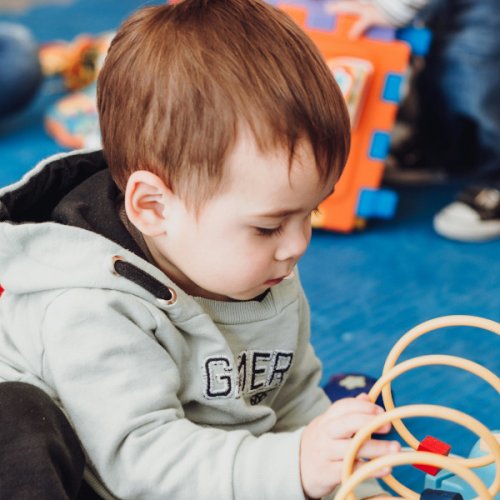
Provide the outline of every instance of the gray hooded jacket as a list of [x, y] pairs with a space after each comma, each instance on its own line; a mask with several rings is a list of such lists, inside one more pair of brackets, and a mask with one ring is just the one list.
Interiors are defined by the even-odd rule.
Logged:
[[[0, 191], [0, 282], [5, 291], [0, 299], [0, 381], [25, 381], [46, 391], [65, 412], [81, 440], [88, 458], [88, 477], [95, 489], [106, 498], [141, 499], [303, 499], [299, 470], [299, 443], [303, 426], [330, 405], [319, 385], [321, 366], [310, 345], [308, 307], [298, 278], [287, 280], [270, 290], [261, 301], [219, 302], [185, 295], [166, 275], [148, 261], [117, 215], [123, 197], [109, 176], [101, 151], [59, 155], [41, 163], [19, 182]], [[358, 496], [365, 497], [381, 491], [373, 482]]]

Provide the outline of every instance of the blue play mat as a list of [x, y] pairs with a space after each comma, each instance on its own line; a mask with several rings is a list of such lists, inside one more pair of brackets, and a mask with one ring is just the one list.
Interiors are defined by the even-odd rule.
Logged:
[[[437, 316], [452, 314], [473, 314], [500, 321], [500, 241], [478, 244], [464, 244], [445, 240], [434, 234], [431, 223], [433, 214], [452, 199], [459, 186], [399, 190], [400, 204], [394, 220], [370, 223], [364, 232], [345, 235], [316, 231], [311, 245], [300, 266], [301, 277], [310, 301], [312, 316], [312, 341], [324, 365], [323, 384], [333, 374], [348, 372], [360, 372], [379, 377], [387, 353], [400, 336], [418, 323]], [[432, 403], [450, 406], [471, 414], [491, 428], [500, 428], [500, 399], [487, 384], [471, 375], [453, 368], [432, 367], [417, 369], [394, 381], [393, 388], [397, 404]], [[96, 34], [114, 29], [126, 15], [139, 6], [137, 0], [55, 0], [39, 1], [34, 4], [46, 3], [18, 13], [0, 12], [0, 19], [23, 23], [32, 30], [38, 43], [59, 39], [69, 40], [82, 33]], [[16, 117], [0, 121], [0, 187], [13, 182], [42, 158], [61, 150], [43, 130], [43, 116], [46, 108], [64, 94], [58, 82], [50, 81], [45, 83], [33, 103]], [[500, 340], [495, 335], [468, 328], [451, 328], [422, 337], [405, 353], [404, 358], [425, 354], [446, 353], [469, 358], [484, 365], [496, 373], [500, 373]], [[466, 454], [476, 440], [475, 436], [455, 425], [427, 419], [409, 419], [408, 424], [419, 439], [431, 434], [453, 445], [453, 453]], [[409, 466], [397, 470], [395, 475], [412, 488], [422, 489], [423, 474]]]

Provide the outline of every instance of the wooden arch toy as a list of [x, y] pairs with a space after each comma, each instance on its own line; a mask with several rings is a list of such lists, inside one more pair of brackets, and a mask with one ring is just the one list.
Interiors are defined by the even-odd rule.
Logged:
[[[457, 410], [436, 405], [412, 405], [395, 408], [391, 392], [390, 382], [403, 373], [417, 367], [439, 364], [457, 367], [473, 373], [487, 382], [500, 394], [500, 380], [494, 373], [482, 366], [469, 360], [454, 356], [438, 355], [421, 356], [396, 364], [400, 355], [412, 341], [429, 332], [449, 326], [467, 326], [476, 327], [500, 335], [500, 324], [490, 320], [473, 316], [457, 316], [441, 317], [425, 322], [410, 330], [398, 341], [390, 352], [385, 363], [382, 376], [372, 388], [369, 394], [371, 401], [375, 401], [381, 392], [387, 412], [359, 431], [354, 437], [344, 460], [341, 485], [336, 495], [336, 500], [354, 500], [353, 489], [360, 483], [382, 468], [406, 464], [421, 464], [434, 466], [449, 470], [468, 483], [478, 495], [478, 499], [492, 500], [500, 490], [500, 445], [494, 434], [485, 427], [482, 423], [470, 416]], [[377, 458], [364, 464], [352, 474], [356, 455], [360, 447], [376, 429], [388, 422], [392, 423], [404, 441], [415, 450], [419, 447], [419, 442], [410, 432], [402, 422], [401, 418], [422, 416], [439, 418], [457, 423], [476, 433], [488, 447], [490, 454], [472, 459], [452, 458], [422, 451], [404, 452]], [[400, 483], [391, 474], [382, 478], [390, 487], [404, 498], [419, 499], [420, 495]], [[496, 463], [496, 473], [491, 485], [487, 488], [478, 476], [469, 469], [486, 465]]]

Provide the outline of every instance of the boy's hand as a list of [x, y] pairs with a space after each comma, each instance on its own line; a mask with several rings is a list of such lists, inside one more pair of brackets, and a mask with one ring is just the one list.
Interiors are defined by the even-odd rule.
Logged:
[[357, 20], [353, 25], [349, 33], [350, 37], [355, 39], [358, 38], [369, 29], [375, 26], [393, 27], [393, 25], [384, 15], [384, 13], [375, 5], [371, 2], [363, 2], [360, 0], [342, 0], [327, 3], [326, 8], [327, 12], [335, 14], [345, 14], [358, 16]]
[[[361, 428], [383, 412], [382, 408], [370, 402], [367, 394], [362, 394], [355, 398], [348, 398], [340, 400], [331, 405], [327, 411], [310, 422], [303, 432], [301, 440], [300, 455], [300, 470], [303, 489], [306, 495], [311, 498], [319, 498], [329, 494], [341, 481], [341, 470], [344, 457], [354, 434]], [[399, 442], [391, 441], [369, 440], [359, 449], [357, 459], [372, 459], [386, 454], [398, 452], [400, 448]], [[376, 431], [385, 434], [390, 431], [391, 426], [389, 422]], [[378, 471], [376, 478], [390, 474], [391, 468]]]

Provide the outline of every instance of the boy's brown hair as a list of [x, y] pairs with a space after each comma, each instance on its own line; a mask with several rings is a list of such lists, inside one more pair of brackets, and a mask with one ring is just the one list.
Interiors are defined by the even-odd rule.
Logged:
[[225, 160], [243, 125], [249, 127], [260, 149], [265, 153], [278, 146], [287, 148], [291, 163], [298, 141], [305, 137], [311, 144], [319, 173], [324, 180], [333, 173], [339, 175], [346, 161], [350, 143], [349, 120], [343, 98], [330, 71], [312, 42], [286, 14], [259, 0], [185, 0], [179, 3], [142, 8], [126, 20], [114, 38], [98, 81], [98, 104], [104, 152], [114, 181], [124, 191], [130, 173], [139, 169], [149, 170], [157, 175], [188, 203], [198, 206], [215, 194], [221, 185]]

